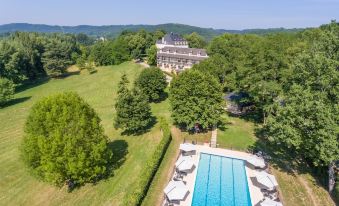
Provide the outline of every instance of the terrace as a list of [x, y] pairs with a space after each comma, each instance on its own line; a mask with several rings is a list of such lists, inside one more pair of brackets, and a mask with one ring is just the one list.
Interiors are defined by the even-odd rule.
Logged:
[[[247, 188], [250, 200], [247, 200], [247, 205], [273, 205], [272, 200], [278, 201], [279, 199], [276, 190], [277, 183], [272, 175], [273, 180], [275, 183], [271, 189], [267, 184], [265, 187], [259, 182], [263, 183], [260, 178], [264, 178], [261, 174], [269, 174], [265, 172], [266, 165], [263, 160], [253, 155], [248, 153], [224, 149], [218, 148], [212, 148], [207, 145], [201, 145], [181, 144], [180, 148], [182, 152], [179, 156], [176, 164], [173, 170], [173, 175], [171, 179], [171, 183], [180, 182], [179, 181], [184, 183], [184, 187], [181, 188], [181, 192], [183, 192], [182, 199], [174, 197], [171, 192], [176, 192], [174, 187], [171, 189], [165, 187], [163, 205], [177, 205], [184, 206], [197, 205], [197, 201], [194, 196], [201, 196], [205, 195], [201, 191], [201, 184], [198, 188], [197, 195], [194, 195], [195, 193], [197, 182], [201, 182], [198, 178], [202, 178], [205, 176], [210, 176], [210, 174], [204, 175], [198, 174], [202, 169], [198, 167], [209, 167], [205, 165], [198, 166], [201, 164], [206, 164], [201, 161], [202, 155], [207, 155], [229, 161], [235, 160], [244, 165], [246, 181], [243, 181]], [[235, 205], [238, 205], [237, 202], [242, 201], [235, 198], [237, 191], [239, 198], [243, 199], [244, 196], [243, 191], [236, 189], [231, 198]], [[219, 184], [224, 186], [228, 184], [227, 182], [221, 180], [221, 173], [228, 172], [220, 169], [220, 182], [211, 182], [209, 179], [209, 186], [213, 186], [213, 184], [216, 184], [219, 189]], [[219, 192], [219, 197], [216, 201], [222, 202], [222, 196], [225, 196], [225, 191]], [[233, 187], [238, 185], [237, 179], [233, 177]], [[206, 194], [207, 198], [202, 200], [206, 201], [210, 200], [208, 196], [212, 191], [208, 191]], [[238, 171], [233, 174], [239, 176]], [[192, 163], [193, 167], [189, 166], [191, 161]], [[187, 162], [185, 165], [185, 158]], [[259, 169], [260, 166], [263, 169]]]

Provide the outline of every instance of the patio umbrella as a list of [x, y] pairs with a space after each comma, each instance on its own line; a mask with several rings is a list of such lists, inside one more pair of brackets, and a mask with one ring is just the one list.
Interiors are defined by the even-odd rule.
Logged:
[[182, 163], [185, 161], [192, 161], [192, 157], [188, 156], [180, 156], [176, 162], [175, 165], [177, 167]]
[[275, 201], [274, 201], [270, 199], [265, 199], [264, 201], [260, 203], [260, 206], [283, 206], [282, 203]]
[[250, 164], [256, 167], [260, 168], [264, 168], [266, 165], [264, 159], [256, 157], [252, 156], [254, 157], [247, 158], [246, 161]]
[[179, 171], [184, 172], [191, 171], [193, 169], [194, 165], [193, 159], [191, 158], [184, 158], [186, 159], [182, 159], [184, 160], [182, 161], [177, 165], [176, 166]]
[[176, 200], [184, 200], [189, 191], [186, 185], [181, 181], [170, 181], [169, 183], [164, 190], [164, 192], [169, 200], [171, 201]]
[[189, 152], [194, 151], [196, 150], [195, 145], [187, 143], [182, 143], [184, 144], [180, 144], [180, 148], [179, 146], [180, 150], [181, 150], [185, 152]]
[[278, 184], [274, 176], [263, 171], [264, 172], [258, 172], [255, 178], [256, 178], [257, 182], [266, 189], [271, 190], [275, 189], [276, 186], [278, 186]]

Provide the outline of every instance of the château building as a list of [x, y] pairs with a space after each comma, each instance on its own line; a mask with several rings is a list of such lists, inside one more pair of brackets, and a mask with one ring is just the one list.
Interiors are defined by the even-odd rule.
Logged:
[[187, 41], [177, 34], [170, 33], [165, 35], [162, 39], [157, 41], [156, 45], [158, 49], [157, 54], [157, 66], [163, 70], [169, 72], [180, 72], [186, 69], [190, 68], [194, 65], [207, 58], [208, 56], [205, 49], [189, 48]]
[[161, 39], [156, 42], [156, 45], [158, 49], [162, 49], [162, 48], [170, 46], [182, 48], [188, 48], [188, 42], [179, 35], [171, 32], [170, 34], [167, 34]]

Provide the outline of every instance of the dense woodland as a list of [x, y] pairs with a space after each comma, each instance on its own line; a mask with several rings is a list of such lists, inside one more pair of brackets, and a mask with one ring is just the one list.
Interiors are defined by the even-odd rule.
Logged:
[[59, 76], [64, 74], [69, 66], [76, 63], [82, 70], [91, 66], [97, 66], [119, 64], [128, 60], [141, 58], [146, 56], [149, 48], [155, 43], [156, 39], [160, 38], [164, 35], [164, 31], [158, 31], [151, 33], [142, 30], [138, 32], [131, 32], [125, 31], [118, 37], [114, 39], [105, 39], [101, 40], [92, 38], [84, 34], [70, 35], [72, 34], [45, 34], [18, 32], [14, 33], [8, 37], [5, 37], [0, 40], [0, 73], [1, 77], [12, 81], [17, 84], [23, 83], [26, 80], [32, 81], [42, 77], [48, 76], [53, 77]]
[[[325, 167], [331, 162], [339, 159], [339, 141], [338, 137], [339, 107], [338, 101], [339, 93], [339, 26], [335, 21], [314, 29], [309, 29], [296, 33], [281, 33], [264, 35], [244, 34], [224, 34], [216, 37], [207, 43], [203, 37], [195, 33], [185, 36], [192, 47], [206, 47], [210, 58], [194, 66], [191, 71], [186, 71], [174, 78], [170, 91], [170, 97], [174, 121], [177, 125], [190, 129], [198, 122], [206, 129], [216, 125], [220, 116], [222, 92], [235, 92], [243, 95], [237, 103], [245, 109], [250, 109], [257, 122], [263, 125], [259, 130], [262, 139], [276, 147], [276, 151], [286, 153], [315, 167]], [[47, 77], [56, 77], [65, 74], [68, 66], [76, 64], [82, 69], [93, 70], [95, 66], [118, 64], [133, 59], [147, 58], [150, 64], [156, 64], [156, 54], [155, 41], [165, 35], [164, 31], [149, 32], [142, 30], [137, 32], [125, 31], [113, 39], [98, 40], [83, 34], [48, 34], [17, 32], [0, 40], [0, 103], [4, 104], [13, 93], [15, 85]], [[127, 81], [121, 80], [120, 97], [115, 106], [119, 110], [115, 120], [116, 126], [135, 132], [141, 128], [146, 128], [152, 121], [148, 101], [159, 101], [161, 91], [150, 91], [142, 85], [148, 84], [141, 76], [132, 92], [127, 89]], [[143, 118], [145, 122], [138, 122], [136, 116], [132, 126], [127, 119], [131, 119], [127, 111], [136, 107], [146, 112]], [[158, 75], [150, 73], [144, 76], [152, 76], [156, 79]], [[210, 98], [210, 103], [203, 102]], [[160, 74], [159, 79], [165, 80]], [[124, 104], [129, 101], [131, 105]], [[198, 103], [192, 107], [193, 102]]]
[[211, 41], [208, 47], [208, 53], [212, 57], [193, 67], [197, 70], [207, 72], [215, 76], [223, 86], [224, 91], [234, 91], [245, 94], [239, 103], [251, 107], [257, 115], [257, 120], [264, 125], [262, 132], [264, 137], [273, 144], [278, 145], [277, 149], [286, 149], [297, 156], [305, 159], [311, 164], [317, 166], [327, 166], [331, 161], [339, 159], [339, 144], [338, 133], [339, 109], [338, 104], [339, 86], [338, 82], [339, 78], [338, 70], [339, 66], [339, 27], [336, 21], [316, 29], [311, 29], [295, 34], [274, 34], [265, 36], [249, 35], [235, 35], [227, 34], [217, 37]]

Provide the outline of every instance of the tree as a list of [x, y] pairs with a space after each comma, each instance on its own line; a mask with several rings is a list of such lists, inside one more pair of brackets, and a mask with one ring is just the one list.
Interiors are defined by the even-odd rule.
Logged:
[[155, 67], [150, 67], [152, 68], [147, 68], [142, 71], [139, 76], [136, 80], [135, 83], [136, 87], [137, 87], [148, 97], [149, 101], [154, 102], [159, 101], [164, 92], [164, 90], [167, 86], [166, 77], [160, 69]]
[[157, 47], [154, 45], [152, 45], [147, 51], [147, 62], [149, 65], [153, 65], [153, 66], [157, 64]]
[[141, 133], [146, 131], [146, 130], [151, 124], [153, 120], [151, 109], [150, 105], [149, 104], [147, 96], [140, 90], [138, 88], [134, 88], [132, 91], [133, 100], [131, 106], [131, 114], [130, 119], [127, 125], [127, 131], [130, 131], [134, 133]]
[[2, 44], [0, 44], [0, 75], [14, 82], [18, 83], [26, 79], [27, 78], [23, 70], [23, 65], [25, 65], [25, 58], [23, 54], [24, 53], [20, 51], [16, 48], [10, 43], [6, 42], [2, 42]]
[[122, 38], [120, 37], [113, 41], [109, 41], [99, 42], [95, 44], [91, 47], [91, 51], [89, 57], [90, 60], [95, 62], [96, 64], [100, 66], [107, 65], [114, 65], [121, 64], [121, 63], [130, 59], [130, 56], [127, 42]]
[[284, 106], [279, 106], [275, 114], [268, 117], [267, 125], [265, 126], [264, 130], [268, 140], [281, 148], [287, 148], [288, 153], [294, 153], [296, 157], [305, 159], [312, 164], [316, 166], [326, 166], [331, 162], [339, 158], [339, 147], [338, 128], [337, 123], [339, 119], [339, 111], [337, 106], [335, 107], [330, 104], [326, 101], [326, 95], [319, 92], [311, 92], [310, 88], [305, 89], [302, 86], [294, 85], [284, 101]]
[[0, 106], [4, 105], [7, 102], [13, 97], [15, 87], [14, 86], [13, 82], [5, 78], [0, 78]]
[[170, 90], [170, 100], [172, 111], [172, 115], [174, 122], [183, 128], [191, 129], [196, 123], [200, 124], [204, 128], [208, 128], [216, 125], [219, 121], [222, 110], [222, 96], [221, 87], [216, 78], [209, 74], [205, 74], [196, 70], [186, 70], [177, 77], [172, 80]]
[[338, 43], [339, 25], [331, 23], [332, 24], [321, 27], [321, 29], [308, 30], [302, 33], [303, 39], [307, 39], [307, 46], [299, 53], [294, 57], [291, 66], [291, 74], [287, 76], [283, 97], [280, 104], [268, 118], [267, 124], [263, 130], [269, 140], [280, 148], [284, 147], [288, 149], [288, 152], [294, 153], [297, 158], [301, 158], [314, 166], [322, 167], [339, 158], [338, 119], [339, 114], [338, 99], [339, 90], [338, 81], [338, 69], [339, 65], [338, 50]]
[[232, 70], [232, 67], [229, 66], [227, 61], [225, 57], [219, 54], [215, 54], [209, 58], [199, 63], [194, 65], [193, 68], [202, 72], [207, 72], [212, 75], [216, 77], [219, 81], [225, 88], [225, 89], [232, 90], [236, 89], [236, 81], [235, 77], [236, 71]]
[[81, 45], [79, 49], [80, 49], [80, 52], [76, 60], [76, 63], [77, 65], [81, 70], [86, 68], [86, 65], [90, 63], [89, 60], [88, 55], [89, 57], [89, 52], [88, 47], [84, 46]]
[[91, 51], [90, 54], [89, 59], [94, 62], [99, 66], [112, 65], [115, 63], [113, 55], [113, 42], [111, 41], [100, 41], [93, 45], [90, 50]]
[[113, 52], [114, 64], [120, 64], [126, 61], [130, 60], [130, 55], [128, 49], [128, 44], [124, 39], [120, 38], [119, 38], [115, 40], [113, 46]]
[[129, 92], [128, 87], [129, 82], [126, 74], [123, 74], [121, 78], [121, 80], [118, 85], [118, 95], [122, 95], [128, 92]]
[[75, 93], [71, 92], [64, 92], [66, 93], [57, 94], [46, 97], [35, 104], [32, 108], [25, 125], [25, 135], [22, 147], [22, 155], [25, 161], [32, 169], [36, 175], [46, 181], [60, 186], [68, 180], [76, 184], [81, 184], [89, 182], [94, 182], [108, 174], [110, 169], [109, 164], [112, 157], [112, 153], [107, 144], [108, 140], [100, 123], [100, 119], [94, 110], [79, 96]]
[[147, 42], [145, 38], [145, 31], [138, 32], [138, 33], [126, 36], [125, 39], [126, 39], [128, 43], [128, 47], [130, 50], [132, 58], [137, 59], [143, 58], [142, 57], [142, 56], [144, 53], [145, 55]]
[[164, 30], [156, 30], [153, 34], [153, 42], [154, 42], [162, 38], [166, 33]]
[[94, 40], [94, 39], [83, 33], [80, 33], [76, 35], [76, 41], [81, 44], [84, 45], [88, 46], [89, 45], [93, 44]]
[[115, 128], [122, 128], [126, 133], [136, 134], [140, 133], [145, 132], [147, 128], [152, 122], [152, 115], [150, 105], [149, 105], [147, 96], [141, 92], [138, 88], [134, 88], [132, 92], [128, 88], [128, 81], [126, 75], [123, 75], [121, 80], [118, 86], [118, 96], [116, 101], [115, 106], [116, 113], [114, 119], [114, 124]]
[[203, 37], [198, 34], [199, 33], [194, 32], [189, 35], [186, 35], [185, 38], [188, 42], [189, 46], [189, 47], [194, 48], [204, 48], [207, 44]]
[[49, 76], [58, 76], [66, 72], [67, 67], [74, 63], [72, 59], [72, 56], [73, 52], [77, 52], [78, 48], [75, 43], [75, 40], [71, 37], [65, 36], [67, 37], [62, 37], [56, 36], [56, 37], [49, 39], [45, 46], [45, 51], [42, 58], [43, 66], [46, 72]]
[[32, 80], [36, 79], [44, 74], [43, 67], [41, 61], [41, 56], [43, 52], [43, 45], [41, 37], [34, 33], [17, 32], [12, 34], [10, 38], [0, 42], [0, 76], [7, 78], [15, 83], [20, 83], [27, 79]]

